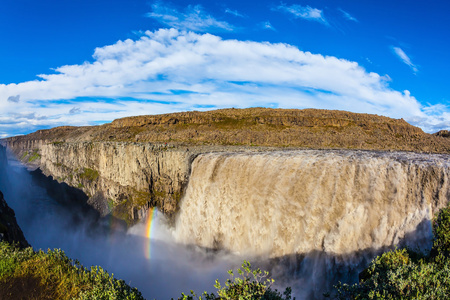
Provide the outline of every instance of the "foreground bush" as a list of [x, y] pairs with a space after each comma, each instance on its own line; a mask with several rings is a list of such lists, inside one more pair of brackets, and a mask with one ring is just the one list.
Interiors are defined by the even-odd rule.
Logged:
[[[233, 300], [237, 299], [242, 300], [291, 300], [291, 289], [287, 287], [283, 294], [282, 294], [276, 290], [272, 290], [270, 286], [274, 283], [274, 279], [268, 278], [268, 271], [261, 271], [260, 269], [252, 270], [249, 262], [245, 261], [242, 265], [242, 267], [237, 270], [239, 276], [235, 276], [233, 271], [229, 269], [230, 278], [225, 283], [223, 287], [217, 279], [214, 286], [217, 290], [217, 296], [213, 293], [209, 294], [205, 292], [197, 299], [213, 300], [226, 299]], [[192, 300], [198, 297], [196, 295], [192, 290], [190, 296], [182, 293], [182, 297], [177, 300]]]
[[443, 208], [433, 222], [433, 228], [434, 240], [432, 249], [428, 254], [422, 255], [408, 249], [399, 249], [385, 253], [373, 260], [369, 267], [360, 274], [360, 283], [354, 285], [340, 284], [336, 286], [337, 290], [337, 299], [450, 299], [450, 208]]
[[63, 251], [59, 250], [49, 250], [46, 254], [42, 251], [34, 252], [32, 248], [20, 249], [13, 246], [5, 242], [0, 242], [0, 299], [134, 299], [144, 299], [138, 290], [129, 286], [122, 280], [115, 279], [100, 267], [83, 268], [78, 261], [73, 261], [67, 257]]

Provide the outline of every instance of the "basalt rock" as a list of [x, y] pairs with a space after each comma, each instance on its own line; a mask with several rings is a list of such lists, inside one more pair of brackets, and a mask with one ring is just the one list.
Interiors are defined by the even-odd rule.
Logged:
[[29, 245], [24, 236], [22, 231], [17, 222], [14, 211], [8, 206], [3, 196], [3, 194], [0, 190], [0, 241], [6, 241], [10, 243], [14, 243], [19, 245], [19, 246], [24, 248], [29, 246]]

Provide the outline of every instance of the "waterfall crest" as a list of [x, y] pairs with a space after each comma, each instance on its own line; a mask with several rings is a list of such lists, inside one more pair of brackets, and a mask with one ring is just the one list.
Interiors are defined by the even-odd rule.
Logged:
[[378, 249], [398, 244], [412, 233], [407, 242], [424, 244], [431, 242], [431, 225], [429, 221], [435, 212], [450, 200], [450, 159], [448, 155], [431, 155], [408, 153], [389, 153], [358, 151], [331, 151], [305, 150], [256, 153], [218, 153], [202, 154], [194, 160], [189, 181], [176, 223], [175, 235], [178, 241], [203, 247], [225, 249], [244, 255], [279, 257], [294, 254], [303, 254], [317, 251], [338, 255], [344, 255], [367, 249]]

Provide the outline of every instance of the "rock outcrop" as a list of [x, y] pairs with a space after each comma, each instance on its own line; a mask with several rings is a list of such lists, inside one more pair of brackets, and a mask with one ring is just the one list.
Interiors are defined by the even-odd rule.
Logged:
[[19, 245], [21, 247], [28, 247], [29, 245], [24, 236], [22, 231], [17, 222], [14, 211], [8, 206], [3, 196], [3, 194], [0, 190], [0, 241], [6, 241], [10, 243], [14, 243]]
[[434, 136], [443, 137], [450, 138], [450, 132], [447, 130], [441, 130], [433, 135], [436, 135]]
[[101, 126], [79, 127], [59, 127], [48, 130], [41, 130], [28, 135], [9, 138], [4, 141], [12, 152], [23, 162], [32, 168], [40, 168], [44, 174], [82, 190], [90, 197], [89, 204], [105, 215], [109, 214], [132, 223], [143, 217], [149, 207], [156, 206], [170, 217], [175, 214], [189, 178], [191, 163], [198, 154], [212, 152], [266, 151], [276, 149], [341, 149], [390, 150], [441, 153], [450, 153], [450, 139], [428, 134], [404, 121], [375, 115], [311, 109], [296, 110], [252, 108], [248, 109], [228, 109], [204, 112], [186, 112], [160, 115], [123, 118]]

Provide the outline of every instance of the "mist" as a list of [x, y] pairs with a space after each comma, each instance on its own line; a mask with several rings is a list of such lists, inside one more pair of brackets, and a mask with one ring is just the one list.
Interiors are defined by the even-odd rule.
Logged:
[[[242, 258], [224, 252], [213, 252], [197, 247], [177, 244], [164, 216], [160, 213], [156, 214], [151, 242], [145, 235], [145, 221], [127, 230], [122, 223], [110, 217], [100, 218], [98, 214], [87, 206], [76, 202], [73, 194], [69, 191], [55, 193], [54, 188], [50, 193], [59, 196], [59, 200], [51, 197], [47, 188], [43, 187], [42, 176], [38, 173], [32, 174], [18, 162], [10, 159], [7, 166], [1, 166], [4, 175], [0, 183], [0, 187], [10, 207], [14, 209], [19, 225], [22, 229], [27, 240], [35, 250], [61, 248], [70, 258], [79, 260], [85, 267], [97, 265], [114, 274], [115, 278], [122, 279], [131, 286], [138, 288], [146, 299], [169, 299], [181, 296], [181, 292], [188, 293], [191, 289], [199, 293], [212, 290], [216, 278], [223, 282], [228, 275], [227, 270], [239, 266], [242, 262]], [[151, 258], [146, 258], [150, 244]]]
[[15, 210], [18, 222], [30, 244], [36, 249], [62, 248], [70, 258], [79, 260], [84, 266], [98, 265], [130, 285], [139, 289], [147, 299], [171, 299], [193, 290], [198, 294], [204, 291], [213, 292], [215, 279], [224, 282], [228, 277], [227, 270], [238, 268], [245, 259], [253, 265], [269, 271], [275, 280], [275, 288], [281, 291], [290, 286], [296, 299], [322, 299], [324, 293], [333, 292], [333, 286], [339, 282], [357, 283], [359, 274], [375, 256], [398, 245], [430, 249], [432, 237], [430, 220], [434, 211], [446, 204], [450, 198], [450, 161], [447, 157], [410, 154], [341, 151], [337, 152], [299, 151], [262, 154], [202, 154], [193, 162], [190, 180], [174, 226], [170, 226], [162, 213], [157, 212], [154, 220], [151, 238], [146, 237], [146, 220], [128, 229], [125, 223], [110, 216], [102, 217], [87, 204], [88, 197], [79, 190], [46, 177], [38, 170], [30, 171], [13, 159], [0, 166], [0, 187], [9, 205]]

